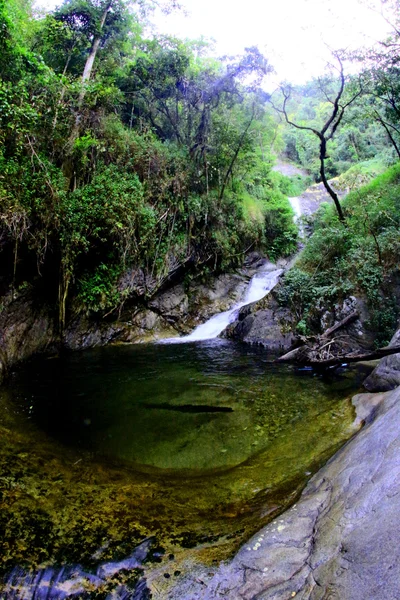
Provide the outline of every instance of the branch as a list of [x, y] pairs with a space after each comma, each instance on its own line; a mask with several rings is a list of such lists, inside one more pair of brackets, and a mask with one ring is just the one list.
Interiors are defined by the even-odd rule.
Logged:
[[286, 93], [282, 87], [281, 89], [284, 99], [282, 110], [276, 106], [275, 106], [271, 99], [269, 101], [274, 109], [279, 113], [284, 115], [286, 122], [296, 128], [302, 130], [307, 130], [313, 132], [316, 136], [320, 138], [321, 136], [320, 132], [312, 127], [304, 126], [299, 125], [289, 119], [286, 108], [287, 101], [290, 99], [290, 93]]
[[334, 106], [331, 117], [327, 120], [324, 126], [321, 131], [321, 134], [324, 135], [328, 130], [331, 125], [335, 120], [338, 113], [340, 107], [339, 102], [342, 96], [344, 89], [345, 84], [345, 80], [342, 61], [338, 55], [339, 54], [335, 54], [340, 66], [339, 72], [340, 78], [340, 87], [335, 99], [333, 103]]

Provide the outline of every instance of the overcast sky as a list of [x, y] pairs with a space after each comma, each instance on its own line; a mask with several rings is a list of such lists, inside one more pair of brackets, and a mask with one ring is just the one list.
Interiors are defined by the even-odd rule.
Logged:
[[[217, 55], [242, 53], [245, 47], [257, 45], [266, 56], [277, 72], [273, 79], [273, 83], [285, 79], [294, 83], [301, 83], [320, 73], [329, 58], [329, 47], [333, 49], [352, 49], [365, 45], [370, 46], [375, 42], [384, 38], [388, 31], [388, 25], [379, 13], [380, 0], [289, 0], [185, 0], [179, 0], [187, 11], [187, 15], [176, 13], [168, 16], [162, 15], [155, 18], [158, 32], [176, 35], [179, 37], [195, 39], [202, 36], [215, 39], [215, 51]], [[37, 4], [51, 8], [62, 0], [38, 0]], [[373, 5], [376, 10], [367, 7]]]

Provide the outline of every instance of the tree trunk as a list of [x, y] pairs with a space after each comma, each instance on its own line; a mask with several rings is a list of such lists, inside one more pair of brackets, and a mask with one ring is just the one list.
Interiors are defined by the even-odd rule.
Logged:
[[322, 135], [320, 138], [320, 173], [323, 184], [326, 190], [333, 200], [338, 213], [339, 219], [343, 223], [345, 220], [344, 215], [342, 209], [339, 198], [335, 192], [331, 187], [326, 177], [325, 170], [326, 148], [326, 140]]
[[90, 79], [94, 63], [101, 39], [101, 33], [103, 28], [109, 11], [111, 7], [112, 1], [108, 2], [101, 18], [99, 26], [99, 31], [98, 35], [94, 38], [90, 52], [88, 57], [86, 61], [81, 81], [82, 87], [79, 98], [79, 104], [81, 104], [84, 98], [86, 92], [85, 87], [85, 83]]

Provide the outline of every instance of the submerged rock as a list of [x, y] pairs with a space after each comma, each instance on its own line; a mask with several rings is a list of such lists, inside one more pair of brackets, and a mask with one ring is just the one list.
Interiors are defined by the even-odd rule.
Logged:
[[229, 600], [262, 598], [266, 600], [281, 600], [285, 598], [320, 599], [329, 597], [333, 600], [385, 600], [398, 597], [400, 574], [400, 555], [398, 551], [398, 541], [400, 534], [400, 457], [398, 451], [400, 436], [398, 425], [400, 414], [400, 389], [384, 394], [360, 394], [353, 399], [360, 417], [368, 424], [349, 442], [312, 478], [297, 504], [263, 529], [244, 546], [230, 563], [222, 565], [212, 573], [198, 571], [170, 593], [168, 599], [207, 600], [222, 598]]
[[102, 563], [95, 572], [89, 572], [79, 565], [58, 567], [48, 567], [34, 571], [28, 571], [18, 566], [4, 578], [1, 597], [10, 599], [19, 600], [34, 598], [38, 600], [56, 600], [88, 598], [93, 595], [110, 598], [123, 599], [147, 600], [151, 597], [140, 568], [147, 557], [152, 543], [152, 539], [147, 539], [136, 548], [128, 558], [117, 562]]

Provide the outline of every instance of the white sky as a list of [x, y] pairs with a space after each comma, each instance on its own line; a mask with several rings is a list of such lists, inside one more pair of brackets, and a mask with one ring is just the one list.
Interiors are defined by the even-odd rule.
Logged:
[[[277, 73], [271, 80], [269, 87], [280, 81], [285, 79], [294, 83], [301, 83], [320, 73], [330, 56], [328, 48], [337, 49], [354, 49], [361, 46], [371, 46], [375, 42], [384, 38], [388, 32], [389, 26], [379, 14], [380, 0], [214, 0], [179, 0], [189, 14], [176, 13], [166, 16], [158, 16], [155, 20], [158, 32], [175, 35], [178, 37], [196, 39], [202, 36], [215, 39], [215, 55], [242, 53], [245, 47], [257, 45], [274, 67]], [[61, 0], [38, 0], [38, 4], [53, 8], [55, 4], [60, 4]], [[367, 8], [367, 4], [375, 6], [376, 10]]]

